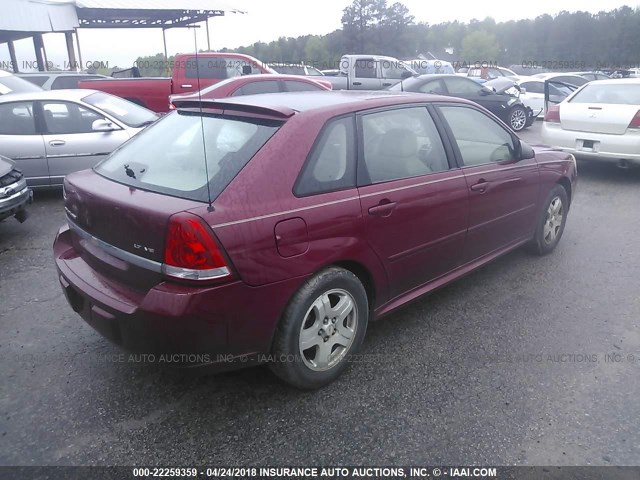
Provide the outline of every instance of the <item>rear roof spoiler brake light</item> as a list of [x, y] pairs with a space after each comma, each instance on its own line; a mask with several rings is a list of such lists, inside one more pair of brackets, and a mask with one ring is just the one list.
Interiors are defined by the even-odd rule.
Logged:
[[280, 106], [267, 107], [240, 103], [222, 102], [221, 101], [204, 99], [202, 100], [192, 99], [181, 100], [177, 99], [172, 102], [177, 108], [186, 109], [196, 108], [211, 109], [227, 111], [234, 111], [246, 113], [251, 113], [282, 118], [288, 118], [296, 114], [296, 111], [288, 107]]

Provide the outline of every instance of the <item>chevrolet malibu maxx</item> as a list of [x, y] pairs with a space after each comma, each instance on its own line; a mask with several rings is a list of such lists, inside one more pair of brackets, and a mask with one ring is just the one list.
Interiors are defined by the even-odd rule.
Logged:
[[561, 239], [575, 188], [576, 166], [573, 155], [526, 144], [489, 112], [469, 101], [425, 94], [353, 91], [349, 92], [303, 92], [249, 96], [219, 101], [187, 101], [92, 169], [68, 175], [63, 186], [68, 224], [60, 229], [53, 247], [60, 281], [71, 308], [101, 334], [129, 351], [217, 359], [243, 359], [223, 365], [251, 365], [266, 361], [280, 378], [301, 389], [319, 388], [338, 377], [363, 341], [368, 323], [524, 244], [539, 254], [549, 254]]

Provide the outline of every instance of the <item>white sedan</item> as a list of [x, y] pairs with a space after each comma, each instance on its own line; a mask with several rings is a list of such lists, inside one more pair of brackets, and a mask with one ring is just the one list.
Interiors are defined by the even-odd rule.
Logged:
[[[544, 105], [545, 97], [544, 90], [545, 80], [535, 77], [525, 77], [523, 76], [519, 78], [518, 83], [521, 89], [520, 99], [525, 106], [531, 108], [534, 116], [541, 120], [544, 114]], [[549, 84], [550, 103], [559, 103], [569, 96], [572, 91], [568, 87], [555, 83]]]
[[623, 168], [633, 164], [640, 166], [640, 79], [613, 79], [596, 81], [586, 84], [561, 103], [550, 107], [545, 116], [542, 131], [542, 142], [573, 154], [577, 157], [616, 162]]

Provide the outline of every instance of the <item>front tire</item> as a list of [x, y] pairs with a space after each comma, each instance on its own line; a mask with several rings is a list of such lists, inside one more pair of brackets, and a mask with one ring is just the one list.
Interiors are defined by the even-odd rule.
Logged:
[[335, 380], [347, 367], [350, 355], [360, 347], [365, 335], [369, 313], [367, 294], [358, 277], [351, 272], [341, 268], [333, 267], [322, 271], [306, 282], [300, 290], [296, 293], [287, 307], [276, 331], [272, 352], [271, 370], [280, 378], [292, 386], [305, 390], [317, 389]]
[[545, 255], [551, 253], [555, 248], [561, 239], [566, 223], [569, 206], [568, 196], [566, 190], [560, 185], [555, 185], [549, 194], [545, 202], [544, 210], [538, 223], [532, 244], [533, 251], [539, 255]]
[[516, 105], [511, 111], [509, 115], [509, 125], [515, 132], [519, 132], [523, 130], [527, 125], [528, 116], [527, 112], [524, 107], [520, 105]]

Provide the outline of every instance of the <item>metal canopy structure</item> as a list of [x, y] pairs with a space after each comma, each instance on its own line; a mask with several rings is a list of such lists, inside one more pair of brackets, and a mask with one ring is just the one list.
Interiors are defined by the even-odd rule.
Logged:
[[89, 28], [165, 28], [186, 27], [201, 22], [206, 22], [210, 17], [224, 16], [226, 12], [233, 13], [247, 13], [214, 0], [75, 0], [80, 27]]
[[7, 43], [14, 71], [19, 72], [13, 41], [33, 37], [38, 69], [42, 71], [46, 69], [46, 54], [42, 37], [43, 33], [57, 32], [65, 34], [70, 65], [77, 65], [73, 39], [75, 31], [81, 65], [82, 61], [78, 36], [78, 28], [161, 28], [163, 33], [164, 53], [167, 58], [167, 51], [165, 31], [172, 28], [189, 27], [201, 22], [206, 22], [207, 44], [210, 51], [209, 18], [223, 16], [227, 13], [247, 13], [218, 0], [2, 0], [2, 15], [0, 15], [0, 44]]

